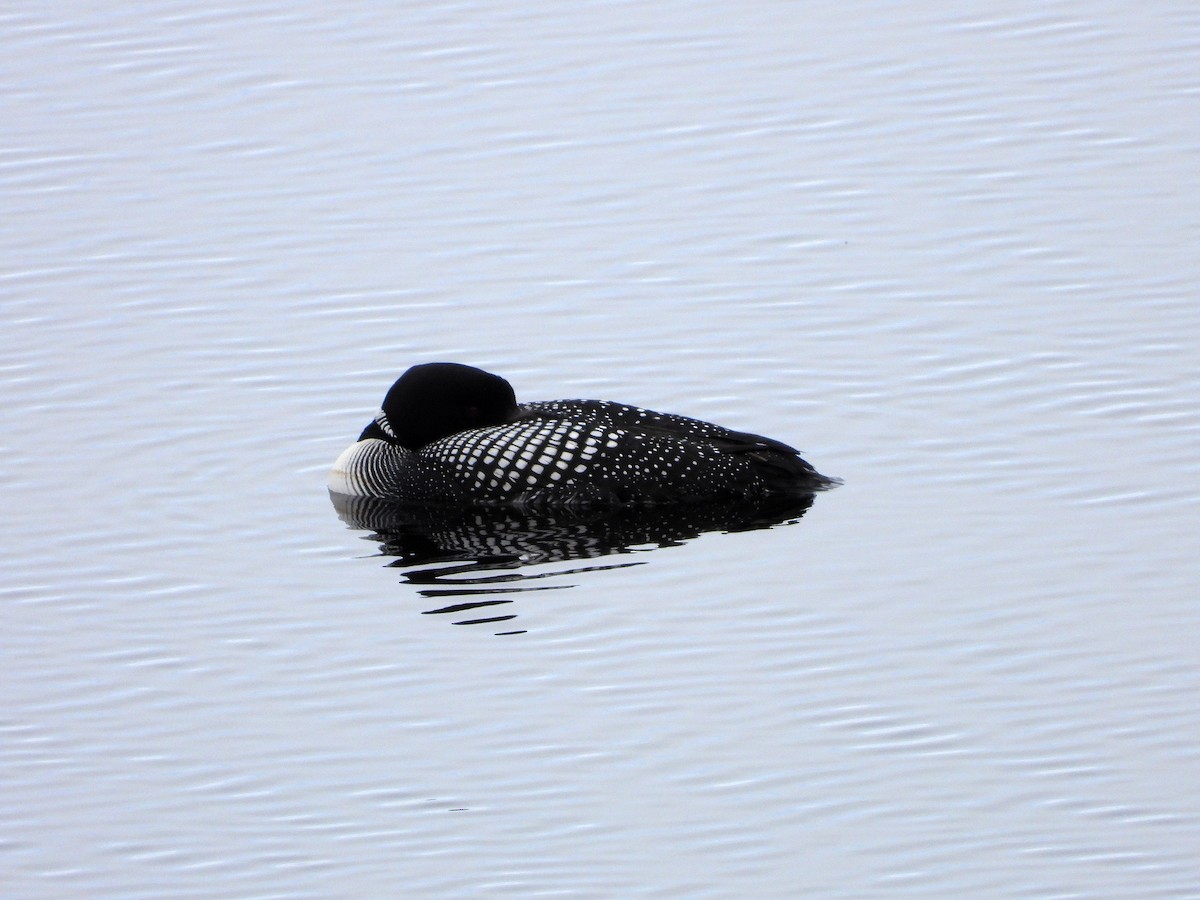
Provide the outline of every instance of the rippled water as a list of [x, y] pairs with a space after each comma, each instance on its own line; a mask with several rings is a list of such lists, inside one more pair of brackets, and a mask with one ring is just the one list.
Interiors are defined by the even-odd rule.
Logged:
[[[1200, 882], [1200, 754], [1196, 534], [1200, 494], [1198, 189], [1200, 17], [1189, 4], [1087, 4], [994, 4], [983, 14], [933, 4], [667, 5], [535, 8], [246, 5], [197, 12], [172, 3], [4, 12], [0, 238], [3, 536], [0, 714], [0, 887], [6, 896], [397, 896], [1194, 895]], [[844, 484], [777, 528], [590, 531], [572, 544], [570, 523], [521, 522], [516, 568], [466, 569], [378, 522], [340, 519], [324, 487], [325, 472], [405, 366], [438, 358], [477, 364], [509, 377], [522, 400], [596, 396], [696, 416], [791, 442]]]

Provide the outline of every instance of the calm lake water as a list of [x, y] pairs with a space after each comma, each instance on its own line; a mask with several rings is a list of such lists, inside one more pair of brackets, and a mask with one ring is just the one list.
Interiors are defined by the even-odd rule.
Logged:
[[[0, 584], [0, 893], [7, 897], [337, 897], [1200, 896], [1200, 553], [1200, 303], [1200, 13], [1193, 4], [997, 3], [978, 13], [944, 4], [578, 4], [569, 8], [252, 3], [204, 10], [150, 1], [114, 8], [33, 8], [3, 12], [0, 264], [3, 532]], [[324, 487], [326, 471], [406, 366], [439, 359], [476, 364], [510, 378], [520, 400], [601, 397], [699, 417], [788, 441], [844, 484], [777, 528], [624, 532], [578, 553], [595, 531], [541, 532], [515, 568], [474, 570], [377, 537], [373, 521], [341, 520]], [[518, 526], [482, 523], [485, 539]]]

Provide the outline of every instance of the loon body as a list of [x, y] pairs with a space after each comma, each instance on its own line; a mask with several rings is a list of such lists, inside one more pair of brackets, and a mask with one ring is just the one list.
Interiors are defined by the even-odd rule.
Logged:
[[411, 367], [389, 390], [379, 413], [335, 463], [329, 479], [330, 490], [338, 494], [423, 504], [498, 505], [538, 508], [701, 502], [726, 498], [758, 499], [778, 495], [804, 495], [839, 483], [818, 473], [796, 450], [778, 441], [693, 419], [608, 401], [562, 400], [517, 404], [512, 388], [504, 379], [476, 368], [452, 363], [433, 363]]

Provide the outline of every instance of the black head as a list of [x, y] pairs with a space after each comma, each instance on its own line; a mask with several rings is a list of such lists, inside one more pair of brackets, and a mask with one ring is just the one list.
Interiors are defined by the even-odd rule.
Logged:
[[503, 378], [470, 366], [452, 363], [431, 363], [412, 367], [399, 378], [387, 393], [382, 406], [388, 423], [402, 446], [414, 450], [441, 438], [469, 429], [501, 424], [515, 420], [518, 413], [513, 389]]

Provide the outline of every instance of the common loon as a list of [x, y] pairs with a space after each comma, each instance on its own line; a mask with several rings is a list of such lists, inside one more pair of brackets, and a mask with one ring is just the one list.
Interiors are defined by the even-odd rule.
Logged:
[[733, 431], [711, 423], [608, 401], [562, 400], [517, 404], [512, 387], [503, 378], [470, 366], [453, 363], [431, 363], [412, 367], [391, 386], [376, 417], [334, 463], [327, 485], [336, 494], [424, 504], [507, 505], [532, 509], [635, 504], [695, 503], [725, 498], [754, 500], [781, 494], [804, 495], [840, 482], [820, 474], [790, 446], [762, 436]]

